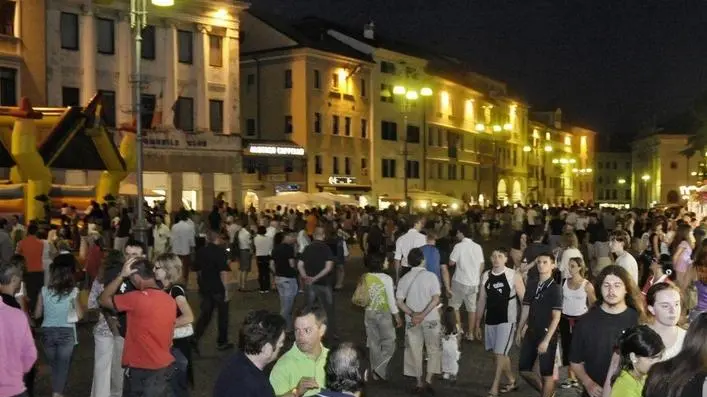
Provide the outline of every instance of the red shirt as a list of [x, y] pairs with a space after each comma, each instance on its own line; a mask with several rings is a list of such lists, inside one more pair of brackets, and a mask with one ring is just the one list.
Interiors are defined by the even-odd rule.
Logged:
[[122, 360], [122, 365], [126, 367], [153, 370], [165, 368], [173, 362], [174, 358], [170, 352], [177, 311], [176, 302], [169, 294], [157, 289], [148, 289], [140, 291], [133, 291], [112, 297], [117, 311], [126, 313], [128, 326], [125, 338]]
[[42, 260], [44, 244], [40, 239], [33, 235], [29, 235], [18, 243], [17, 249], [17, 253], [24, 256], [26, 263], [28, 272], [44, 272]]

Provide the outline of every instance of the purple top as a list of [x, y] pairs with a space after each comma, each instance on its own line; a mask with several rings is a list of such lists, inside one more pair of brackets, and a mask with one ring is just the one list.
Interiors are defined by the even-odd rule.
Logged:
[[707, 285], [701, 281], [697, 281], [695, 284], [697, 291], [697, 304], [694, 310], [698, 312], [703, 312], [707, 311]]
[[30, 329], [27, 317], [21, 310], [9, 306], [0, 299], [0, 342], [0, 378], [0, 397], [14, 396], [23, 393], [26, 389], [22, 378], [31, 368], [37, 358], [37, 350]]
[[678, 248], [683, 248], [680, 255], [677, 259], [674, 268], [677, 271], [683, 273], [688, 271], [691, 262], [692, 248], [688, 242], [684, 241], [679, 244]]

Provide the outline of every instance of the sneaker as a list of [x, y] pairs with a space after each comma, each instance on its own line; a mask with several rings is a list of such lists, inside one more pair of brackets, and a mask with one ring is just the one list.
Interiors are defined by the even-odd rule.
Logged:
[[568, 389], [573, 387], [573, 381], [570, 379], [566, 379], [568, 380], [563, 381], [560, 385], [561, 388], [564, 389]]
[[471, 341], [473, 342], [475, 340], [473, 335], [470, 331], [469, 333], [465, 334], [465, 338], [467, 341]]

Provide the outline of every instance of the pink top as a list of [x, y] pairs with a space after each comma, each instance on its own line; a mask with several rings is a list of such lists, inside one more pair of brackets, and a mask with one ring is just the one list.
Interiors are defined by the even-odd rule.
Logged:
[[0, 397], [9, 397], [23, 393], [26, 389], [22, 378], [31, 368], [37, 358], [37, 351], [25, 313], [7, 305], [0, 299], [0, 345], [0, 381]]

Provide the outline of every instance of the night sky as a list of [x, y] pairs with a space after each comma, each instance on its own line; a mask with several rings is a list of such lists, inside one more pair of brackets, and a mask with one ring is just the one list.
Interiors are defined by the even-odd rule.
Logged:
[[610, 136], [620, 135], [621, 140], [634, 135], [641, 125], [664, 119], [688, 107], [693, 99], [707, 88], [707, 2], [672, 0], [594, 0], [572, 1], [515, 0], [250, 0], [253, 7], [292, 17], [318, 16], [354, 27], [361, 27], [371, 18], [376, 24], [376, 31], [388, 37], [412, 42], [463, 59], [478, 72], [508, 83], [510, 90], [531, 104], [534, 110], [562, 108], [566, 120], [598, 130], [605, 142]]

